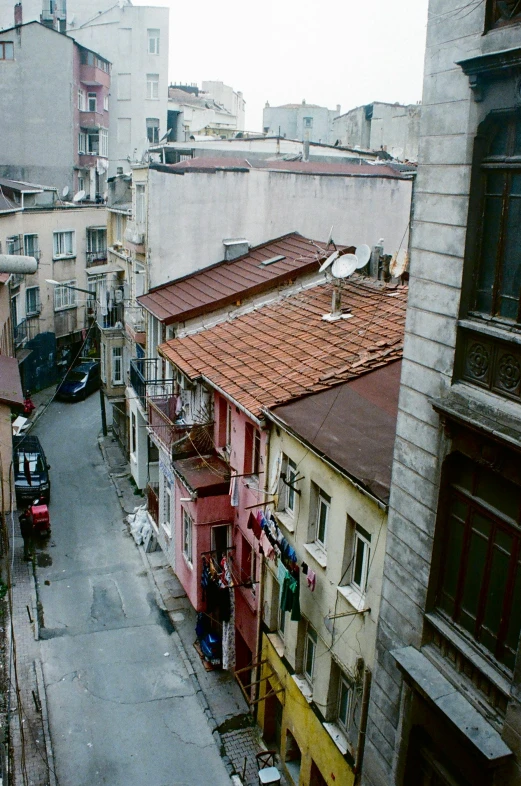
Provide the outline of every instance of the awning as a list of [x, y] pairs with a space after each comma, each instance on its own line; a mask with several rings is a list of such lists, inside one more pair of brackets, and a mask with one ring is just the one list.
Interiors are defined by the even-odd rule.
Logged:
[[0, 355], [0, 402], [12, 406], [18, 406], [23, 405], [24, 401], [21, 385], [18, 363], [17, 359], [4, 355]]
[[85, 269], [88, 276], [102, 275], [110, 273], [117, 273], [124, 272], [124, 268], [119, 265], [115, 263], [106, 263], [108, 264], [95, 266]]

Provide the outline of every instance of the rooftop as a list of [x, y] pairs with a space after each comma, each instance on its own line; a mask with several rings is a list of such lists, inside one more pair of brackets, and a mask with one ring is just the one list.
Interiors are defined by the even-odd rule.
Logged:
[[410, 174], [399, 172], [389, 165], [383, 164], [330, 162], [307, 161], [265, 160], [256, 160], [251, 162], [247, 159], [242, 157], [211, 157], [202, 156], [185, 160], [175, 164], [151, 164], [150, 169], [173, 174], [183, 174], [194, 172], [213, 173], [217, 171], [240, 171], [247, 172], [253, 169], [264, 169], [272, 171], [290, 172], [299, 174], [402, 179], [410, 179]]
[[[273, 409], [273, 415], [314, 450], [331, 461], [386, 504], [389, 500], [392, 460], [397, 418], [401, 365], [399, 360], [350, 381], [321, 392], [297, 400]], [[317, 422], [321, 426], [317, 432]]]
[[[298, 276], [318, 271], [319, 263], [326, 255], [326, 244], [308, 239], [295, 232], [250, 249], [249, 253], [231, 261], [223, 261], [173, 282], [161, 286], [138, 298], [138, 302], [158, 319], [167, 324], [188, 320], [208, 311], [222, 308], [235, 302], [239, 298], [250, 297], [278, 286]], [[277, 257], [283, 258], [266, 265], [261, 263]]]
[[205, 377], [253, 415], [259, 417], [263, 410], [326, 389], [401, 358], [402, 353], [407, 295], [407, 287], [394, 288], [354, 275], [343, 284], [343, 312], [350, 311], [351, 317], [333, 322], [325, 321], [322, 317], [330, 312], [333, 284], [325, 283], [254, 309], [248, 313], [186, 337], [173, 339], [160, 346], [159, 352], [191, 379]]

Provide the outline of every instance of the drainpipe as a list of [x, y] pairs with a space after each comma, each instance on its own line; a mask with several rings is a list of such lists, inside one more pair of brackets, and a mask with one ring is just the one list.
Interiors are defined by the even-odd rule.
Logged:
[[360, 782], [363, 759], [365, 747], [366, 731], [367, 723], [371, 681], [371, 671], [366, 668], [364, 672], [363, 686], [362, 703], [360, 723], [360, 728], [358, 738], [357, 750], [354, 767], [355, 779], [355, 784], [359, 784]]

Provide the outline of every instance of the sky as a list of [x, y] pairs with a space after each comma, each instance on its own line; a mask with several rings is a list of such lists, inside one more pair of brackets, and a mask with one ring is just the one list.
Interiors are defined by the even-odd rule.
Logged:
[[170, 0], [133, 0], [134, 5], [166, 6], [170, 8], [170, 81], [201, 84], [201, 80], [219, 80], [243, 92], [246, 103], [246, 130], [262, 130], [262, 110], [267, 100], [271, 106], [305, 101], [335, 109], [340, 103], [342, 112], [373, 101], [417, 103], [421, 98], [428, 0], [401, 0], [397, 3], [386, 0], [266, 0], [260, 3], [225, 3], [214, 0], [198, 0], [195, 6]]

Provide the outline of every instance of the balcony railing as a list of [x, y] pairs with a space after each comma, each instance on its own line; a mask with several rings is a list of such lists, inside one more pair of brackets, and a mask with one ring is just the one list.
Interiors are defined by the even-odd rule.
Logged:
[[124, 318], [125, 324], [129, 326], [134, 333], [144, 333], [146, 329], [144, 313], [140, 306], [130, 305], [125, 305], [124, 312]]
[[159, 498], [158, 494], [159, 488], [159, 484], [155, 483], [149, 483], [146, 490], [147, 494], [147, 507], [149, 515], [151, 516], [156, 525], [159, 525]]
[[14, 327], [14, 342], [16, 347], [18, 347], [24, 343], [28, 338], [28, 332], [27, 321], [28, 320], [24, 319]]
[[176, 412], [177, 396], [162, 395], [147, 397], [148, 411], [148, 421], [150, 429], [154, 432], [156, 438], [170, 454], [173, 460], [192, 456], [198, 453], [203, 455], [209, 453], [214, 449], [213, 438], [213, 423], [211, 422], [189, 424], [180, 420], [176, 420]]
[[101, 250], [95, 251], [86, 251], [86, 261], [87, 267], [106, 262], [107, 258], [107, 248]]
[[96, 320], [100, 330], [123, 330], [123, 318], [124, 312], [123, 303], [114, 303], [110, 310], [105, 303], [102, 305], [98, 300], [96, 310]]
[[167, 397], [173, 394], [174, 380], [165, 380], [161, 378], [161, 361], [157, 358], [142, 358], [130, 360], [130, 383], [144, 408], [146, 408], [146, 398], [152, 396]]

